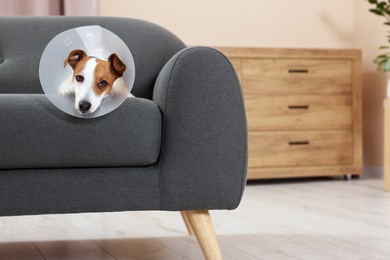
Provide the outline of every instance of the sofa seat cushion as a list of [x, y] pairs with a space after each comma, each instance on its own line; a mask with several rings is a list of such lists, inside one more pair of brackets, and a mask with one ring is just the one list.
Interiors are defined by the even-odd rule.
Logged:
[[149, 100], [136, 98], [127, 98], [123, 104], [112, 112], [104, 116], [96, 118], [76, 118], [66, 114], [52, 105], [45, 95], [37, 94], [1, 94], [0, 99], [0, 169], [66, 168], [93, 167], [110, 167], [145, 166], [152, 165], [157, 161], [160, 152], [161, 134], [162, 127], [160, 110], [156, 104]]

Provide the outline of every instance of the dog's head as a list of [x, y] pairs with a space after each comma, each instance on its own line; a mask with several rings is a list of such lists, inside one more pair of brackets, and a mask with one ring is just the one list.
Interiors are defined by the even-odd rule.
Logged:
[[101, 101], [111, 93], [115, 80], [121, 77], [126, 69], [126, 66], [115, 53], [111, 54], [107, 60], [100, 59], [92, 56], [88, 57], [86, 53], [82, 50], [72, 50], [64, 62], [64, 67], [68, 65], [73, 68], [72, 84], [74, 88], [75, 96], [75, 108], [82, 114], [94, 113], [101, 103]]

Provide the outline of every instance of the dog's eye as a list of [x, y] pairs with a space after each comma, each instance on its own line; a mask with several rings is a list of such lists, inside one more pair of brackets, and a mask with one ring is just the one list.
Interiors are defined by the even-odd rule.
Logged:
[[104, 80], [100, 82], [99, 81], [98, 86], [100, 88], [105, 88], [106, 87], [108, 83]]
[[78, 75], [75, 77], [77, 82], [83, 82], [84, 81], [84, 77], [80, 75]]

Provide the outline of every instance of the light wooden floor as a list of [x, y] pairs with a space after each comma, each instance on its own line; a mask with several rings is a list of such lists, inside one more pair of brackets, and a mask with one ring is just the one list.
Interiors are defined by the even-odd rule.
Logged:
[[[241, 205], [236, 211], [211, 211], [224, 259], [349, 259], [390, 259], [390, 193], [382, 192], [382, 179], [365, 179], [344, 181], [340, 179], [315, 179], [303, 181], [262, 182], [248, 186]], [[186, 230], [179, 213], [169, 212], [128, 212], [119, 213], [4, 217], [0, 218], [0, 259], [70, 259], [74, 260], [125, 259], [203, 259], [195, 238], [187, 236]]]

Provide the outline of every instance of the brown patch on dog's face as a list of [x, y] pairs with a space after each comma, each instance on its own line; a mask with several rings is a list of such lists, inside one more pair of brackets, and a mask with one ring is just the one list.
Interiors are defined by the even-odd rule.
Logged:
[[74, 76], [78, 75], [79, 73], [80, 75], [83, 70], [84, 70], [86, 63], [87, 62], [89, 58], [85, 58], [81, 60], [75, 64], [73, 68], [74, 72]]
[[100, 59], [96, 59], [97, 64], [94, 73], [94, 77], [95, 81], [94, 86], [94, 91], [97, 95], [101, 95], [104, 91], [108, 95], [112, 90], [113, 85], [116, 79], [120, 78], [123, 74], [126, 69], [126, 65], [120, 60], [118, 56], [114, 53], [115, 54], [111, 54], [107, 61], [102, 60]]
[[77, 49], [70, 52], [68, 56], [65, 60], [64, 62], [64, 66], [65, 68], [68, 63], [72, 68], [73, 70], [73, 80], [76, 80], [77, 75], [80, 75], [83, 70], [84, 70], [86, 62], [88, 61], [89, 57], [87, 57], [86, 53], [82, 50]]
[[113, 86], [114, 81], [119, 77], [111, 72], [111, 64], [109, 61], [105, 61], [100, 59], [96, 59], [96, 63], [97, 63], [94, 73], [94, 79], [93, 88], [95, 93], [100, 96], [103, 92], [105, 92], [107, 96], [111, 91]]

